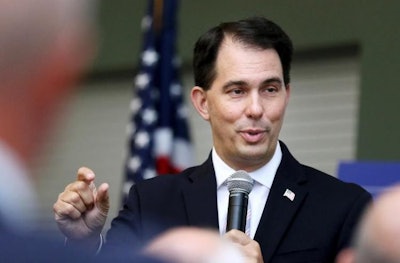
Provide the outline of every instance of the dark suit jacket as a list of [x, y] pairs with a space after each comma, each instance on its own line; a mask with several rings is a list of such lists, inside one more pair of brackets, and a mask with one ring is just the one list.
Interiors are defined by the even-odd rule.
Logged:
[[[301, 164], [292, 156], [285, 145], [281, 143], [283, 156], [272, 186], [254, 239], [260, 244], [265, 263], [290, 262], [333, 262], [337, 253], [344, 247], [348, 245], [354, 228], [367, 203], [371, 200], [371, 195], [357, 185], [342, 182], [335, 178], [312, 168]], [[215, 173], [210, 156], [202, 165], [188, 169], [177, 175], [160, 176], [140, 183], [132, 187], [128, 200], [123, 209], [113, 221], [112, 226], [107, 235], [107, 246], [114, 246], [120, 244], [127, 244], [138, 245], [167, 229], [177, 226], [198, 226], [218, 229], [218, 220]], [[286, 189], [290, 189], [295, 195], [293, 201], [284, 196]]]

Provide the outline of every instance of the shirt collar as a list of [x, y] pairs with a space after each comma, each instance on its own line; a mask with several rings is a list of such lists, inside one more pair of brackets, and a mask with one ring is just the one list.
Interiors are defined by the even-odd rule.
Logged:
[[[257, 182], [266, 187], [270, 189], [276, 173], [282, 159], [282, 153], [279, 141], [278, 143], [273, 156], [270, 161], [260, 168], [248, 174]], [[215, 172], [217, 185], [217, 190], [225, 182], [227, 178], [236, 171], [230, 167], [220, 158], [213, 146], [212, 155], [212, 159]]]

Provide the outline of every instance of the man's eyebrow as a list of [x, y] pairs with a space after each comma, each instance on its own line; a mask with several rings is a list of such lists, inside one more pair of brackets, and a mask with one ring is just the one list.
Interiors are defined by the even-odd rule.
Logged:
[[[223, 90], [225, 90], [233, 86], [245, 86], [249, 85], [246, 81], [240, 80], [234, 81], [236, 80], [231, 80], [233, 81], [229, 81], [222, 86]], [[282, 85], [283, 83], [282, 79], [278, 77], [272, 77], [264, 80], [261, 84], [261, 86], [262, 86], [274, 83]]]
[[262, 84], [263, 85], [274, 83], [281, 84], [282, 86], [283, 82], [282, 79], [277, 77], [271, 77], [273, 78], [269, 78], [263, 81]]
[[248, 83], [244, 81], [240, 80], [236, 81], [232, 80], [234, 81], [229, 81], [222, 86], [223, 90], [225, 90], [233, 86], [244, 86], [248, 85]]

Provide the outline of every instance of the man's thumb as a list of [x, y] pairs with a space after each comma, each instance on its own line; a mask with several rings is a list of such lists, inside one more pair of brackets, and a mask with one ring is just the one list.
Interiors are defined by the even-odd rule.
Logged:
[[109, 185], [106, 183], [104, 183], [98, 187], [97, 192], [96, 201], [96, 205], [101, 212], [104, 216], [107, 216], [109, 209], [110, 206], [109, 201], [109, 192], [108, 194]]

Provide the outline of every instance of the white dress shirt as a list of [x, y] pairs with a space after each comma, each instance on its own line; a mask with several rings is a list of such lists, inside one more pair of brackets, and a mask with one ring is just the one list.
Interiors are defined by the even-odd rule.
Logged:
[[15, 232], [24, 232], [33, 230], [35, 226], [35, 222], [37, 210], [37, 197], [35, 192], [33, 183], [30, 178], [26, 168], [16, 154], [4, 142], [0, 141], [0, 221]]
[[[266, 203], [273, 180], [282, 158], [282, 151], [278, 142], [274, 155], [270, 161], [262, 167], [257, 170], [250, 173], [249, 174], [255, 182], [252, 190], [249, 195], [249, 205], [251, 208], [250, 237], [254, 238], [258, 225]], [[229, 201], [229, 193], [226, 182], [226, 179], [236, 171], [230, 167], [219, 157], [214, 148], [212, 149], [212, 159], [216, 176], [217, 188], [218, 215], [219, 223], [219, 229], [221, 234], [224, 234], [226, 230], [228, 205]]]

